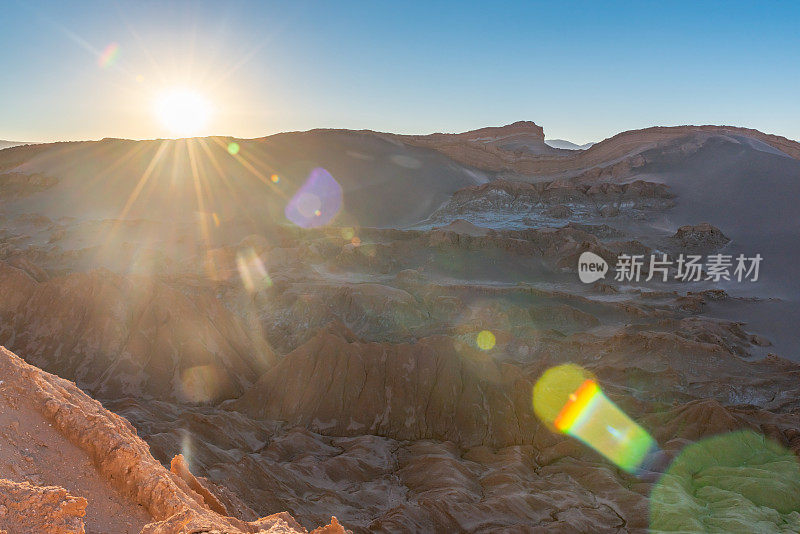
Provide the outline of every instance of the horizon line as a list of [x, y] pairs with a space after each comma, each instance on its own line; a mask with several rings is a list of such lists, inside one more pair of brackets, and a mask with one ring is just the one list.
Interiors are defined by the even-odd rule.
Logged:
[[[459, 135], [474, 132], [485, 129], [498, 129], [505, 128], [522, 123], [530, 123], [540, 128], [545, 129], [534, 121], [522, 120], [498, 126], [484, 126], [468, 130], [452, 132], [446, 131], [439, 131], [427, 133], [402, 133], [364, 128], [358, 129], [339, 127], [318, 127], [302, 130], [286, 130], [253, 137], [241, 137], [224, 134], [212, 134], [187, 137], [152, 137], [140, 138], [109, 136], [98, 138], [72, 139], [63, 139], [40, 141], [16, 141], [8, 138], [0, 140], [1, 142], [18, 143], [14, 146], [23, 146], [66, 143], [99, 142], [109, 140], [132, 141], [171, 141], [197, 139], [222, 138], [243, 141], [253, 141], [286, 134], [308, 133], [318, 131], [330, 131], [381, 134], [412, 137], [421, 137], [437, 135]], [[800, 140], [769, 132], [749, 126], [739, 126], [731, 124], [682, 124], [664, 125], [656, 124], [645, 127], [619, 131], [609, 136], [599, 140], [582, 143], [562, 138], [548, 138], [543, 134], [544, 141], [557, 140], [566, 141], [579, 146], [591, 143], [596, 144], [622, 134], [643, 131], [656, 128], [731, 128], [757, 131], [762, 134], [780, 137], [800, 144]]]

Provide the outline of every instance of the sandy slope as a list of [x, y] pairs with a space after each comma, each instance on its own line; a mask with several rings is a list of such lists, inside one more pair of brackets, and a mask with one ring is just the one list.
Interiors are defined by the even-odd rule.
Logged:
[[698, 152], [688, 155], [648, 156], [654, 161], [641, 169], [649, 176], [668, 185], [677, 196], [676, 207], [666, 212], [658, 225], [670, 231], [681, 225], [708, 222], [721, 229], [732, 241], [725, 249], [725, 254], [753, 256], [758, 253], [764, 258], [759, 282], [742, 284], [734, 282], [718, 284], [734, 295], [777, 299], [761, 306], [743, 306], [733, 313], [720, 310], [722, 317], [743, 320], [772, 339], [776, 350], [790, 358], [799, 358], [797, 330], [792, 326], [800, 322], [800, 280], [797, 267], [800, 262], [800, 211], [796, 202], [800, 195], [800, 161], [753, 144], [746, 138], [709, 140]]
[[[37, 486], [46, 485], [63, 487], [73, 494], [85, 498], [88, 502], [85, 519], [86, 533], [91, 534], [117, 533], [124, 534], [138, 533], [152, 519], [146, 510], [123, 495], [96, 471], [89, 457], [54, 428], [33, 405], [32, 399], [28, 398], [25, 391], [18, 389], [5, 381], [0, 388], [0, 478], [20, 482], [29, 482]], [[20, 525], [5, 524], [0, 516], [0, 527], [15, 533]]]

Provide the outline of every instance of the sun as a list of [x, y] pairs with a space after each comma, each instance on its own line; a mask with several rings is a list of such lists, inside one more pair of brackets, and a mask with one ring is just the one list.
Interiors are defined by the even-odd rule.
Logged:
[[212, 104], [203, 95], [193, 90], [184, 88], [173, 88], [163, 92], [156, 100], [155, 111], [157, 117], [164, 127], [168, 129], [172, 135], [182, 137], [191, 137], [201, 135], [208, 124], [212, 111]]

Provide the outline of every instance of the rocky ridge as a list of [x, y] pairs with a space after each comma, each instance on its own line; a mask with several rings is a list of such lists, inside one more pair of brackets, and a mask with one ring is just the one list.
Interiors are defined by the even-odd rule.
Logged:
[[[460, 134], [435, 134], [419, 136], [398, 136], [407, 143], [437, 150], [462, 163], [493, 172], [509, 172], [524, 175], [547, 176], [565, 175], [574, 176], [596, 167], [603, 168], [623, 158], [634, 158], [644, 151], [654, 148], [668, 146], [676, 140], [686, 138], [679, 150], [689, 152], [697, 149], [707, 139], [714, 136], [741, 137], [755, 139], [796, 159], [800, 159], [800, 143], [780, 136], [765, 134], [756, 130], [729, 126], [691, 126], [655, 127], [624, 132], [594, 144], [586, 150], [576, 151], [553, 149], [533, 153], [501, 147], [494, 139], [517, 135], [522, 131], [544, 143], [544, 134], [542, 129], [534, 123], [523, 121], [506, 126], [472, 131]], [[490, 136], [491, 142], [487, 142], [486, 136]]]
[[557, 223], [561, 220], [588, 221], [595, 219], [625, 216], [635, 219], [645, 219], [645, 212], [655, 212], [667, 210], [674, 205], [675, 195], [664, 184], [637, 180], [623, 184], [593, 181], [585, 184], [574, 181], [547, 181], [531, 183], [498, 179], [486, 184], [468, 187], [457, 191], [447, 203], [435, 211], [422, 227], [433, 226], [462, 217], [474, 220], [477, 224], [496, 227], [541, 226]]
[[[113, 484], [117, 491], [147, 510], [154, 521], [142, 528], [142, 534], [161, 534], [195, 532], [199, 529], [232, 533], [290, 533], [306, 531], [287, 514], [281, 513], [248, 522], [226, 515], [229, 511], [214, 494], [213, 486], [206, 486], [180, 466], [180, 458], [174, 462], [172, 474], [150, 456], [149, 449], [126, 420], [109, 412], [71, 383], [26, 364], [15, 355], [4, 349], [0, 349], [0, 368], [4, 380], [2, 386], [5, 393], [24, 396], [41, 409], [42, 415], [65, 437], [89, 456], [98, 472]], [[6, 489], [0, 498], [4, 513], [0, 515], [0, 527], [16, 533], [26, 528], [35, 531], [37, 522], [44, 529], [40, 532], [65, 533], [82, 533], [86, 500], [68, 493], [63, 488], [41, 487], [2, 480], [0, 484]], [[344, 531], [333, 518], [332, 524], [317, 531], [331, 534]]]

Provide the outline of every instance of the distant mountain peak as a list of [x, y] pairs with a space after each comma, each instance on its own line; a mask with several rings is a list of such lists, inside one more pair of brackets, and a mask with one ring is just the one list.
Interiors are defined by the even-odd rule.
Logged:
[[29, 144], [30, 143], [13, 141], [4, 140], [0, 140], [0, 150], [7, 148], [8, 148], [25, 144]]
[[533, 121], [529, 121], [522, 120], [500, 127], [503, 128], [522, 128], [529, 129], [542, 130], [544, 129]]
[[518, 121], [507, 125], [495, 127], [487, 127], [462, 133], [455, 135], [473, 137], [477, 136], [486, 137], [492, 136], [493, 137], [524, 134], [531, 135], [544, 141], [544, 132], [543, 128], [532, 121]]
[[585, 150], [589, 148], [595, 144], [594, 142], [584, 143], [586, 144], [579, 145], [570, 141], [565, 140], [561, 139], [546, 139], [545, 142], [548, 146], [555, 148], [573, 150]]

